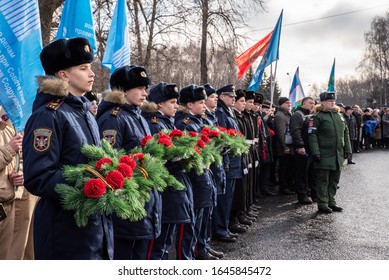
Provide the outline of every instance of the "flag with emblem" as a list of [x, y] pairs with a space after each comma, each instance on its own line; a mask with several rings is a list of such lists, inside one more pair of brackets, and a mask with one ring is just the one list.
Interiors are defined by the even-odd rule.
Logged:
[[255, 60], [259, 57], [264, 55], [265, 51], [269, 44], [270, 39], [273, 32], [274, 31], [272, 31], [259, 41], [237, 57], [236, 56], [235, 61], [239, 69], [238, 75], [237, 75], [239, 80], [247, 71]]
[[334, 59], [331, 71], [329, 80], [328, 84], [328, 88], [327, 91], [330, 92], [335, 92], [335, 57]]
[[248, 89], [252, 91], [257, 92], [260, 85], [265, 68], [275, 61], [279, 60], [279, 48], [281, 31], [283, 12], [282, 10], [279, 18], [275, 27], [272, 33], [269, 44], [255, 73], [249, 85]]
[[110, 70], [111, 74], [116, 68], [127, 65], [130, 65], [130, 47], [128, 25], [127, 14], [128, 14], [126, 2], [125, 0], [118, 0], [115, 9], [109, 33], [105, 51], [104, 56], [102, 61], [102, 65]]
[[62, 12], [58, 29], [56, 39], [80, 37], [84, 37], [88, 39], [93, 50], [94, 55], [97, 51], [93, 15], [93, 13], [90, 0], [65, 0], [64, 6]]
[[302, 100], [305, 96], [303, 90], [303, 89], [299, 76], [299, 67], [297, 67], [297, 69], [295, 73], [290, 91], [289, 98], [291, 102], [291, 107], [294, 108], [299, 106], [302, 104]]
[[42, 49], [40, 21], [38, 5], [38, 1], [34, 0], [15, 1], [11, 0], [0, 0], [0, 86], [0, 102], [7, 114], [18, 131], [22, 131], [32, 111], [32, 105], [36, 95], [37, 86], [36, 76], [45, 75], [40, 62], [39, 55]]

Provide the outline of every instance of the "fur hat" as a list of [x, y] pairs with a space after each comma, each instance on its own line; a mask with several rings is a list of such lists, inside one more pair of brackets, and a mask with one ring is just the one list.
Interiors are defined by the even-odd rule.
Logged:
[[321, 93], [320, 94], [320, 101], [333, 100], [335, 100], [336, 99], [335, 92], [323, 92]]
[[259, 93], [255, 93], [254, 102], [255, 103], [257, 103], [262, 104], [263, 102], [264, 97], [263, 94]]
[[112, 74], [110, 78], [110, 85], [112, 89], [119, 89], [125, 91], [138, 87], [142, 86], [146, 86], [146, 89], [151, 84], [151, 80], [147, 74], [146, 68], [136, 65], [132, 65], [128, 66], [123, 66], [116, 69]]
[[235, 91], [236, 97], [235, 99], [238, 100], [243, 97], [247, 98], [246, 97], [246, 92], [244, 90], [240, 89], [239, 89]]
[[86, 38], [80, 37], [68, 39], [60, 39], [53, 42], [45, 46], [42, 50], [40, 54], [40, 59], [43, 67], [47, 75], [54, 75], [57, 71], [68, 69], [68, 68], [86, 63], [92, 63], [94, 57], [91, 46], [89, 42]]
[[255, 98], [255, 92], [253, 91], [246, 91], [246, 100], [256, 99]]
[[207, 99], [206, 91], [205, 91], [204, 87], [191, 84], [181, 89], [180, 94], [179, 100], [180, 104], [185, 104], [189, 102], [193, 102]]
[[152, 86], [149, 91], [149, 94], [147, 98], [150, 102], [153, 102], [157, 104], [161, 102], [167, 101], [167, 100], [180, 97], [179, 96], [179, 92], [177, 87], [176, 84], [172, 83], [161, 82], [157, 84]]
[[203, 86], [206, 92], [207, 96], [211, 96], [209, 95], [216, 93], [216, 90], [208, 83]]
[[278, 101], [279, 106], [280, 106], [286, 102], [290, 101], [289, 98], [285, 97], [280, 97]]

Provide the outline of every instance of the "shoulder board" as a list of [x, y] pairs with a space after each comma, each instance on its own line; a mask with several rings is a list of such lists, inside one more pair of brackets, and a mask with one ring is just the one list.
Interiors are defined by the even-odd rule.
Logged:
[[151, 118], [151, 123], [158, 123], [158, 118], [155, 116]]
[[191, 121], [189, 117], [187, 117], [183, 119], [183, 123], [186, 124], [187, 124]]
[[56, 98], [54, 99], [46, 105], [46, 108], [53, 110], [56, 110], [64, 103], [64, 99], [62, 98]]
[[120, 113], [122, 109], [120, 106], [117, 106], [113, 108], [110, 114], [113, 116], [117, 117]]

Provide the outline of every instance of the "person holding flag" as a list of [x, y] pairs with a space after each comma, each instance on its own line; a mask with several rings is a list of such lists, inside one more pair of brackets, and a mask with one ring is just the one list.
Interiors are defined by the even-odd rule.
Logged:
[[35, 259], [75, 260], [86, 259], [113, 259], [113, 227], [111, 217], [96, 213], [91, 215], [87, 225], [81, 228], [76, 225], [73, 212], [65, 210], [62, 206], [59, 194], [54, 190], [57, 184], [66, 183], [63, 173], [63, 166], [88, 163], [88, 158], [80, 152], [81, 147], [87, 144], [101, 146], [98, 126], [93, 115], [89, 110], [91, 104], [83, 95], [92, 89], [95, 75], [90, 67], [94, 58], [92, 48], [87, 39], [80, 37], [69, 39], [60, 39], [53, 42], [44, 47], [40, 55], [42, 65], [47, 75], [39, 79], [39, 89], [33, 105], [33, 112], [27, 122], [23, 141], [24, 163], [23, 161], [25, 186], [31, 193], [40, 197], [35, 212], [34, 239]]
[[299, 76], [299, 68], [298, 66], [294, 76], [290, 91], [289, 98], [291, 102], [291, 106], [292, 110], [295, 110], [297, 107], [302, 105], [302, 101], [305, 96], [301, 82]]

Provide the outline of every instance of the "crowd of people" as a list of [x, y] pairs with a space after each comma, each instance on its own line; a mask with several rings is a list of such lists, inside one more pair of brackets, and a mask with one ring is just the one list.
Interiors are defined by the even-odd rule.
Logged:
[[[290, 100], [286, 97], [278, 98], [276, 107], [260, 93], [238, 89], [231, 83], [216, 89], [210, 85], [188, 85], [179, 90], [175, 83], [161, 82], [151, 85], [151, 79], [144, 67], [135, 65], [119, 67], [110, 75], [110, 89], [102, 94], [102, 101], [92, 90], [94, 75], [91, 66], [93, 56], [89, 42], [84, 38], [56, 40], [43, 49], [40, 57], [46, 76], [39, 79], [39, 89], [33, 105], [33, 112], [26, 125], [24, 133], [18, 135], [3, 109], [1, 113], [0, 140], [1, 186], [0, 259], [98, 259], [155, 260], [168, 259], [174, 245], [177, 260], [218, 260], [225, 254], [212, 248], [212, 242], [239, 242], [239, 235], [244, 234], [256, 222], [261, 209], [260, 200], [262, 196], [295, 195], [299, 204], [317, 203], [319, 213], [327, 214], [344, 210], [335, 201], [337, 187], [344, 162], [355, 164], [351, 155], [362, 150], [389, 146], [389, 108], [385, 113], [367, 108], [362, 112], [359, 106], [335, 105], [335, 92], [320, 93], [320, 105], [312, 97], [304, 97], [301, 105], [292, 111]], [[101, 145], [101, 139], [105, 139], [115, 148], [129, 151], [140, 144], [143, 138], [165, 129], [199, 132], [205, 126], [217, 126], [238, 131], [244, 135], [250, 148], [248, 153], [239, 156], [233, 155], [227, 150], [223, 151], [223, 165], [204, 166], [202, 174], [184, 171], [178, 162], [168, 161], [165, 168], [186, 187], [182, 190], [168, 188], [162, 193], [154, 190], [149, 193], [150, 199], [144, 207], [147, 214], [142, 220], [134, 222], [96, 213], [90, 216], [88, 224], [81, 228], [76, 225], [72, 212], [63, 209], [60, 199], [54, 188], [56, 184], [65, 183], [62, 173], [62, 166], [87, 163], [88, 159], [79, 151], [84, 144]]]

